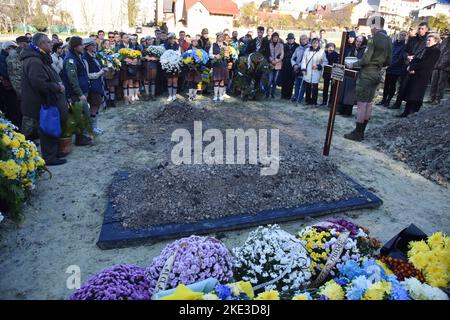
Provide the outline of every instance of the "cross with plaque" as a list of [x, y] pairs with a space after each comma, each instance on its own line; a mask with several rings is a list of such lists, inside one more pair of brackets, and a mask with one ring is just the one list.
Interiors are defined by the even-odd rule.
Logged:
[[345, 68], [345, 51], [347, 40], [347, 32], [343, 32], [342, 34], [340, 50], [339, 64], [333, 64], [333, 66], [328, 65], [324, 66], [324, 74], [331, 74], [331, 78], [333, 82], [332, 92], [331, 97], [332, 104], [331, 105], [327, 129], [325, 142], [323, 151], [323, 155], [328, 156], [330, 150], [333, 131], [337, 108], [338, 103], [338, 99], [340, 96], [341, 85], [345, 78], [356, 79], [358, 72], [354, 70]]

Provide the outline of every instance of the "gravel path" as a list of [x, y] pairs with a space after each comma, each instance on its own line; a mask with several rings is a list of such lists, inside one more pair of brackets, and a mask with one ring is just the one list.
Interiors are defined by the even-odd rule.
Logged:
[[[99, 122], [107, 131], [98, 140], [96, 146], [76, 148], [68, 158], [69, 162], [64, 166], [52, 168], [53, 178], [42, 180], [35, 195], [26, 206], [24, 212], [26, 219], [19, 227], [8, 221], [0, 223], [0, 299], [65, 299], [73, 292], [65, 286], [69, 274], [65, 272], [70, 265], [80, 266], [82, 282], [102, 269], [118, 263], [129, 263], [146, 266], [169, 241], [141, 247], [102, 251], [96, 247], [107, 199], [107, 190], [117, 170], [134, 164], [151, 167], [165, 161], [162, 148], [156, 141], [148, 141], [155, 149], [143, 149], [135, 146], [138, 134], [136, 126], [127, 126], [125, 119], [150, 109], [156, 109], [163, 104], [165, 97], [151, 103], [119, 108], [102, 113]], [[338, 117], [329, 160], [382, 198], [385, 204], [378, 209], [354, 211], [333, 216], [350, 218], [357, 223], [370, 228], [371, 234], [383, 241], [389, 240], [393, 235], [410, 223], [414, 223], [428, 233], [441, 230], [450, 234], [450, 192], [448, 188], [439, 185], [414, 172], [405, 164], [395, 160], [371, 147], [369, 143], [355, 143], [342, 138], [343, 134], [353, 129], [355, 120]], [[224, 104], [230, 107], [247, 109], [251, 113], [263, 113], [269, 109], [277, 111], [285, 117], [276, 116], [271, 120], [290, 123], [297, 137], [302, 137], [318, 149], [322, 147], [328, 115], [326, 109], [316, 108], [296, 107], [277, 100], [266, 102], [251, 102], [244, 105], [239, 100], [231, 99]], [[369, 132], [392, 120], [395, 111], [376, 108], [373, 119], [367, 128]], [[217, 234], [230, 248], [244, 242], [251, 229]], [[297, 231], [301, 226], [312, 224], [316, 219], [308, 218], [280, 225], [289, 232]], [[211, 99], [203, 99], [196, 104], [213, 109], [221, 106], [209, 107]]]

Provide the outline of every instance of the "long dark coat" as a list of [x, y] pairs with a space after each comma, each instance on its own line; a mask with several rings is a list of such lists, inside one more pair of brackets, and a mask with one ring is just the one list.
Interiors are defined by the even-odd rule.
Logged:
[[439, 45], [436, 45], [426, 48], [422, 57], [413, 59], [410, 64], [409, 69], [416, 72], [408, 75], [409, 78], [405, 92], [407, 101], [413, 101], [422, 102], [425, 94], [426, 89], [431, 77], [434, 66], [439, 59], [440, 53]]
[[299, 45], [296, 43], [290, 45], [286, 43], [284, 46], [284, 55], [280, 77], [280, 82], [282, 89], [281, 94], [283, 98], [290, 99], [292, 95], [293, 86], [295, 81], [295, 76], [291, 62], [291, 59], [296, 49]]

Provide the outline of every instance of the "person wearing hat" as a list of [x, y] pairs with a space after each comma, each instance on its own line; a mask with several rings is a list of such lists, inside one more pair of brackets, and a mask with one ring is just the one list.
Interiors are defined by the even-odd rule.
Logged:
[[[87, 116], [90, 112], [87, 109], [87, 98], [89, 91], [89, 78], [85, 63], [83, 61], [84, 47], [82, 37], [74, 36], [70, 38], [69, 47], [69, 51], [64, 59], [63, 70], [61, 73], [63, 81], [66, 87], [66, 94], [70, 103], [81, 102], [85, 107], [85, 112]], [[84, 146], [92, 144], [92, 139], [84, 134], [77, 134], [75, 144], [80, 146]]]
[[40, 33], [36, 33], [33, 37], [32, 43], [28, 47], [24, 48], [21, 54], [23, 77], [21, 85], [22, 89], [21, 109], [23, 114], [23, 118], [21, 131], [28, 140], [40, 139], [41, 154], [47, 166], [56, 165], [61, 165], [65, 163], [64, 154], [58, 154], [58, 138], [46, 135], [39, 129], [40, 111], [42, 105], [48, 105], [57, 107], [60, 117], [61, 124], [66, 123], [68, 116], [68, 112], [67, 101], [65, 95], [65, 87], [62, 83], [60, 77], [51, 66], [52, 60], [50, 55], [52, 43], [46, 34]]
[[356, 128], [351, 132], [343, 136], [347, 139], [361, 142], [364, 138], [364, 132], [371, 116], [372, 110], [372, 101], [376, 93], [377, 87], [381, 81], [382, 75], [382, 69], [390, 65], [392, 57], [392, 44], [390, 38], [382, 32], [385, 21], [383, 17], [379, 16], [373, 16], [368, 18], [368, 25], [371, 29], [372, 38], [368, 42], [367, 48], [364, 53], [361, 59], [354, 63], [347, 64], [347, 67], [359, 67], [360, 69], [356, 85], [357, 111]]
[[299, 45], [295, 41], [295, 37], [293, 33], [289, 33], [286, 39], [286, 43], [284, 45], [284, 55], [282, 63], [282, 67], [280, 76], [281, 78], [281, 98], [289, 100], [292, 98], [293, 89], [295, 80], [295, 74], [291, 63], [291, 59], [296, 49]]
[[108, 70], [108, 68], [104, 68], [99, 60], [96, 55], [97, 49], [97, 42], [89, 38], [83, 41], [85, 49], [83, 56], [83, 61], [85, 65], [87, 72], [90, 84], [87, 98], [90, 108], [90, 114], [92, 122], [93, 131], [97, 134], [100, 134], [104, 131], [98, 127], [98, 115], [100, 107], [103, 101], [104, 91], [104, 84], [105, 84], [103, 76]]

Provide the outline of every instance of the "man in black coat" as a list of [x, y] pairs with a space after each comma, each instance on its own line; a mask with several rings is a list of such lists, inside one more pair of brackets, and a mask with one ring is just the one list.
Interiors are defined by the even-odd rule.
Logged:
[[435, 105], [439, 104], [444, 95], [445, 90], [447, 87], [448, 79], [450, 72], [450, 41], [449, 34], [446, 34], [446, 38], [441, 42], [440, 47], [440, 56], [434, 67], [432, 75], [430, 95], [430, 104]]
[[22, 133], [28, 138], [38, 131], [40, 141], [42, 157], [45, 161], [47, 166], [64, 164], [67, 161], [61, 157], [64, 155], [58, 155], [58, 139], [44, 134], [39, 129], [39, 124], [40, 110], [42, 105], [48, 105], [57, 107], [59, 111], [61, 123], [66, 122], [68, 115], [68, 109], [65, 97], [65, 89], [59, 76], [52, 67], [52, 59], [50, 55], [52, 44], [51, 40], [44, 33], [37, 33], [33, 36], [31, 45], [24, 49], [21, 54], [22, 68], [22, 77], [21, 88], [22, 94], [21, 107], [23, 115], [22, 128]]
[[[427, 22], [419, 23], [418, 31], [415, 37], [409, 38], [406, 45], [406, 49], [404, 55], [405, 62], [407, 65], [414, 59], [420, 59], [423, 55], [425, 51], [426, 43], [429, 32], [429, 28]], [[399, 109], [401, 106], [403, 100], [404, 102], [406, 92], [405, 90], [409, 77], [408, 73], [400, 78], [400, 88], [397, 94], [396, 102], [388, 109]]]
[[284, 54], [283, 63], [281, 71], [281, 88], [282, 86], [281, 95], [282, 99], [286, 99], [290, 100], [292, 96], [295, 79], [296, 76], [294, 72], [293, 67], [291, 63], [291, 59], [295, 51], [299, 44], [295, 42], [295, 37], [293, 33], [289, 33], [286, 40], [288, 42], [284, 44]]

